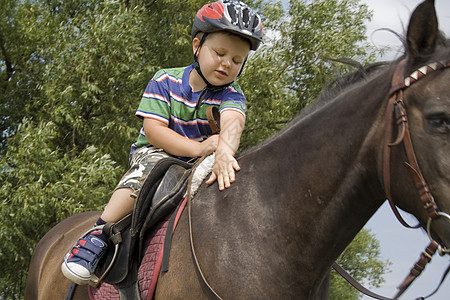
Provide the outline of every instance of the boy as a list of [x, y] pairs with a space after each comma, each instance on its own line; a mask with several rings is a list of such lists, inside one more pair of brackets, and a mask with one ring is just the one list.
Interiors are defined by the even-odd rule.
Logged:
[[[218, 1], [203, 6], [196, 14], [192, 31], [194, 59], [194, 64], [187, 67], [164, 70], [157, 72], [146, 88], [136, 115], [143, 119], [143, 127], [136, 143], [132, 145], [130, 157], [130, 169], [121, 179], [104, 211], [91, 232], [78, 240], [77, 244], [67, 254], [62, 265], [62, 271], [65, 276], [77, 284], [87, 284], [96, 266], [108, 247], [108, 236], [102, 232], [102, 225], [108, 222], [115, 223], [132, 212], [137, 195], [146, 177], [159, 159], [171, 155], [185, 160], [216, 152], [212, 173], [206, 183], [211, 184], [217, 180], [220, 191], [228, 188], [235, 179], [235, 171], [239, 171], [239, 166], [234, 156], [239, 144], [245, 121], [245, 99], [238, 85], [233, 83], [242, 70], [250, 50], [256, 50], [262, 41], [262, 25], [260, 17], [245, 4], [239, 1]], [[220, 113], [221, 131], [220, 135], [213, 135], [206, 119], [206, 109], [210, 106], [218, 106]]]

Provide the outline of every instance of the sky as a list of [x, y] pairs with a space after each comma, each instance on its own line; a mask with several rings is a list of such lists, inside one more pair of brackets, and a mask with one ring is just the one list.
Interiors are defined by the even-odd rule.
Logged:
[[[415, 0], [361, 0], [361, 2], [367, 4], [374, 13], [371, 22], [367, 22], [367, 35], [372, 44], [378, 47], [389, 45], [394, 49], [389, 54], [383, 57], [384, 60], [392, 59], [399, 53], [399, 49], [402, 49], [402, 46], [398, 39], [394, 34], [381, 30], [376, 29], [388, 28], [400, 34], [405, 33], [411, 12], [423, 1]], [[435, 5], [438, 16], [439, 28], [446, 33], [447, 37], [450, 37], [450, 0], [435, 0]]]
[[[429, 243], [428, 237], [424, 231], [417, 229], [407, 229], [398, 222], [388, 204], [386, 202], [377, 212], [367, 224], [365, 228], [370, 230], [380, 242], [381, 250], [381, 256], [383, 260], [389, 259], [392, 263], [390, 267], [391, 272], [384, 276], [386, 281], [381, 288], [371, 289], [375, 292], [388, 297], [395, 296], [396, 288], [404, 279]], [[392, 50], [380, 59], [389, 60], [399, 56], [401, 44], [394, 35], [385, 31], [375, 31], [381, 28], [389, 28], [401, 34], [405, 33], [411, 12], [423, 1], [415, 0], [362, 0], [361, 2], [366, 3], [374, 13], [372, 20], [367, 24], [369, 41], [377, 47], [392, 46]], [[400, 298], [406, 300], [415, 299], [420, 296], [426, 296], [436, 288], [444, 271], [450, 263], [450, 256], [442, 257], [436, 254], [420, 276]], [[450, 38], [450, 0], [436, 0], [436, 10], [438, 14], [439, 28]], [[427, 299], [434, 300], [450, 300], [450, 274], [440, 289], [438, 293]], [[415, 219], [404, 212], [403, 216], [410, 224], [415, 225]], [[364, 295], [364, 300], [373, 299]]]

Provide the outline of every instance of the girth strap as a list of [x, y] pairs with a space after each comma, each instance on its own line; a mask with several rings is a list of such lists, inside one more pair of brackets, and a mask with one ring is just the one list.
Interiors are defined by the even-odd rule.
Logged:
[[65, 300], [71, 300], [75, 292], [75, 288], [76, 289], [78, 285], [76, 283], [72, 282], [70, 286], [67, 294], [65, 298]]

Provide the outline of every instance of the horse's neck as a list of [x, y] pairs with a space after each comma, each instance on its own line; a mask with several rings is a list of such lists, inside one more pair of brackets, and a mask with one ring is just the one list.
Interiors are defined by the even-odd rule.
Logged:
[[[295, 213], [290, 214], [293, 223], [300, 219], [302, 224], [314, 224], [315, 230], [302, 233], [304, 238], [329, 242], [337, 246], [339, 254], [381, 204], [383, 200], [383, 194], [378, 176], [377, 166], [382, 145], [379, 141], [383, 134], [378, 127], [383, 127], [380, 119], [387, 99], [375, 87], [363, 86], [353, 89], [300, 120], [294, 121], [293, 125], [259, 149], [262, 158], [269, 156], [272, 163], [261, 165], [260, 168], [273, 168], [273, 173], [277, 175], [276, 181], [281, 184], [276, 194], [270, 196], [279, 198], [265, 201], [286, 202], [286, 207]], [[255, 171], [255, 176], [266, 176], [271, 171]], [[324, 250], [330, 244], [324, 243]]]

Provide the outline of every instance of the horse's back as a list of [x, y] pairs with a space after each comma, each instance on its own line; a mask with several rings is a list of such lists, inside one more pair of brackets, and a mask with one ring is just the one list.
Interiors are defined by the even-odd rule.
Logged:
[[[70, 286], [71, 282], [63, 276], [60, 268], [64, 255], [80, 236], [91, 227], [100, 216], [100, 212], [88, 212], [75, 215], [66, 219], [51, 229], [40, 241], [33, 252], [28, 273], [25, 294], [25, 299], [62, 299]], [[86, 299], [85, 293], [78, 299]]]

